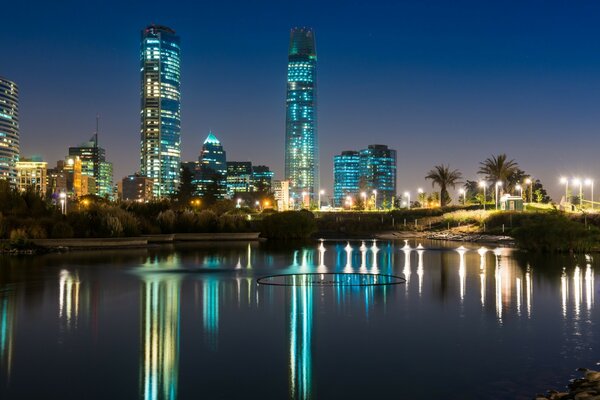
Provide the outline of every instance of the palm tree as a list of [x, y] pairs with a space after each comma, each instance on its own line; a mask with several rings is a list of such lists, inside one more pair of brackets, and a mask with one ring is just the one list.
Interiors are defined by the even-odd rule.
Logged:
[[508, 191], [510, 191], [514, 182], [512, 178], [519, 170], [519, 165], [514, 159], [508, 160], [506, 154], [501, 154], [487, 159], [480, 163], [480, 167], [478, 173], [479, 174], [485, 175], [486, 179], [491, 182], [502, 182], [504, 188]]
[[440, 206], [443, 207], [447, 205], [451, 200], [447, 188], [450, 187], [455, 188], [462, 178], [462, 173], [457, 170], [450, 170], [449, 164], [447, 166], [443, 165], [438, 165], [428, 172], [425, 178], [432, 180], [432, 188], [436, 185], [440, 187]]

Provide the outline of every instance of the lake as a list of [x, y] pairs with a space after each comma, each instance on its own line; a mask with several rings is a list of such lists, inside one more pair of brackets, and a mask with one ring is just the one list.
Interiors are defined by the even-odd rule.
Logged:
[[[595, 284], [600, 262], [589, 255], [531, 255], [513, 250], [457, 243], [424, 241], [395, 242], [350, 240], [282, 244], [267, 242], [195, 243], [150, 248], [25, 256], [0, 257], [0, 398], [121, 399], [240, 399], [531, 399], [536, 393], [565, 386], [569, 379], [577, 376], [576, 367], [596, 367], [600, 348]], [[257, 279], [271, 275], [333, 272], [390, 275], [406, 278], [404, 283], [372, 286], [314, 284], [290, 286], [257, 285]]]

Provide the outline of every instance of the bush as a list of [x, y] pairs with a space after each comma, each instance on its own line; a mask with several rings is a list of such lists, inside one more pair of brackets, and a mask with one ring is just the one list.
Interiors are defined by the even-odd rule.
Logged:
[[74, 233], [72, 228], [68, 223], [61, 221], [60, 221], [53, 225], [51, 232], [51, 237], [54, 238], [72, 238]]
[[11, 247], [19, 249], [25, 248], [31, 245], [31, 243], [25, 230], [20, 228], [11, 230], [9, 240]]
[[595, 249], [600, 245], [600, 230], [595, 227], [587, 227], [580, 223], [573, 221], [567, 217], [559, 213], [545, 214], [531, 214], [521, 219], [519, 227], [513, 229], [512, 234], [520, 248], [533, 251], [558, 252], [583, 252]]
[[159, 213], [157, 217], [157, 221], [162, 233], [174, 233], [175, 225], [177, 217], [173, 210], [166, 210]]
[[218, 229], [218, 218], [214, 211], [208, 210], [202, 210], [198, 215], [198, 228], [200, 232], [216, 232]]
[[266, 216], [262, 221], [262, 228], [261, 232], [263, 236], [273, 239], [303, 239], [308, 238], [317, 231], [317, 226], [313, 214], [309, 211], [303, 210], [301, 211], [287, 211], [276, 213]]

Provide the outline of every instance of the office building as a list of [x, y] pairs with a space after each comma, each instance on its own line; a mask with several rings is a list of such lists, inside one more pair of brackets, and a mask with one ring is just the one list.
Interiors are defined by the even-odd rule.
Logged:
[[358, 151], [344, 151], [339, 155], [334, 156], [334, 205], [338, 207], [343, 206], [347, 197], [349, 196], [354, 199], [359, 195], [360, 189], [359, 185], [360, 181], [360, 172], [359, 168], [360, 160], [360, 156]]
[[19, 160], [20, 149], [19, 134], [19, 93], [17, 85], [13, 82], [4, 78], [0, 77], [0, 179], [8, 180], [14, 186], [17, 181], [17, 175], [16, 164]]
[[291, 207], [290, 200], [291, 202], [290, 193], [290, 185], [289, 181], [281, 180], [274, 180], [273, 183], [273, 192], [276, 204], [277, 210], [280, 211], [288, 211]]
[[33, 190], [41, 196], [46, 196], [47, 190], [47, 162], [41, 161], [41, 159], [26, 159], [24, 158], [16, 162], [17, 180], [17, 189], [22, 192], [29, 190]]
[[148, 177], [154, 181], [154, 194], [156, 198], [167, 197], [177, 192], [179, 184], [180, 160], [180, 40], [174, 30], [164, 26], [151, 25], [142, 31], [141, 46], [141, 174]]
[[123, 201], [148, 202], [153, 199], [153, 189], [154, 181], [151, 179], [137, 174], [130, 175], [122, 179], [118, 186], [119, 198]]
[[290, 181], [290, 190], [292, 197], [299, 200], [303, 193], [314, 200], [319, 190], [319, 159], [317, 125], [317, 83], [316, 70], [317, 58], [314, 31], [309, 28], [295, 28], [291, 30], [288, 58], [286, 112], [285, 160], [285, 179]]
[[97, 132], [90, 141], [83, 143], [76, 147], [69, 147], [68, 153], [70, 158], [77, 157], [81, 160], [82, 166], [82, 174], [94, 178], [96, 187], [95, 192], [98, 196], [112, 198], [113, 192], [113, 168], [112, 163], [106, 161], [105, 149], [98, 146]]
[[211, 131], [204, 142], [199, 159], [198, 177], [195, 181], [199, 195], [204, 196], [210, 196], [216, 199], [222, 199], [226, 197], [227, 193], [227, 172], [226, 153], [221, 143]]

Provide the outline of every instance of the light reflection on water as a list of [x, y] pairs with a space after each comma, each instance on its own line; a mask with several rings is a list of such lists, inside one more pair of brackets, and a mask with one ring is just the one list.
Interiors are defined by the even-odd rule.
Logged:
[[[476, 304], [481, 314], [491, 313], [498, 329], [515, 325], [516, 321], [534, 321], [539, 310], [542, 319], [554, 304], [564, 323], [565, 342], [562, 354], [587, 352], [594, 342], [593, 319], [595, 288], [594, 259], [590, 257], [573, 259], [554, 276], [516, 258], [511, 249], [453, 246], [445, 249], [434, 243], [417, 248], [417, 243], [400, 246], [392, 242], [366, 240], [343, 242], [319, 241], [312, 245], [272, 252], [253, 242], [222, 251], [198, 251], [190, 258], [185, 253], [149, 254], [127, 272], [119, 272], [139, 281], [139, 375], [138, 392], [143, 399], [176, 399], [180, 394], [181, 328], [186, 287], [191, 285], [193, 296], [192, 306], [201, 320], [195, 329], [201, 330], [202, 346], [206, 350], [220, 356], [222, 350], [221, 323], [229, 327], [232, 318], [242, 317], [242, 312], [255, 313], [267, 309], [273, 318], [285, 318], [288, 367], [288, 394], [291, 398], [306, 399], [317, 398], [319, 377], [315, 366], [323, 355], [314, 351], [322, 323], [316, 312], [325, 313], [334, 320], [347, 318], [376, 323], [400, 317], [388, 310], [415, 298], [427, 304], [458, 302], [457, 317], [468, 318], [475, 312], [472, 305]], [[98, 300], [94, 284], [98, 272], [62, 265], [54, 275], [56, 294], [44, 294], [44, 304], [55, 297], [60, 331], [75, 333], [93, 328]], [[340, 287], [316, 288], [309, 285], [286, 288], [258, 288], [254, 279], [274, 271], [279, 273], [342, 272], [403, 275], [407, 281], [402, 288]], [[15, 357], [19, 357], [17, 314], [23, 309], [11, 280], [3, 273], [0, 278], [0, 355], [2, 390], [11, 388]], [[269, 327], [267, 334], [280, 335], [276, 325]], [[322, 304], [334, 304], [333, 312]], [[61, 336], [61, 344], [70, 339]], [[308, 279], [305, 275], [293, 279]]]

